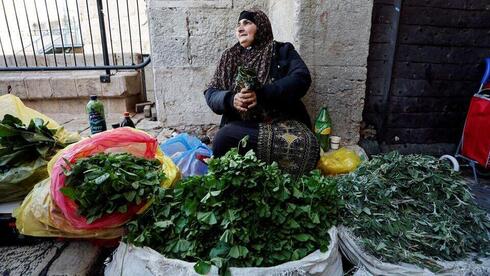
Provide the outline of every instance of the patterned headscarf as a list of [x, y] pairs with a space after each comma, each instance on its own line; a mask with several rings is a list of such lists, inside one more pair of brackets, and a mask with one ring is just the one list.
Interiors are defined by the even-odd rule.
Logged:
[[268, 76], [271, 63], [273, 47], [273, 35], [270, 21], [265, 13], [260, 10], [254, 9], [248, 11], [254, 13], [254, 20], [257, 27], [257, 31], [253, 42], [250, 49], [243, 48], [238, 42], [233, 46], [225, 51], [221, 57], [217, 67], [213, 78], [207, 88], [214, 88], [222, 90], [233, 90], [234, 93], [238, 92], [238, 88], [235, 84], [235, 80], [239, 66], [245, 66], [256, 70], [258, 79], [261, 85], [265, 84], [268, 80]]

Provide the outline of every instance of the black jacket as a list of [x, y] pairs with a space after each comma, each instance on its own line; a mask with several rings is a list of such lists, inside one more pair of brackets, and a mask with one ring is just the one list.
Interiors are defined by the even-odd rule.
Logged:
[[[269, 75], [272, 82], [264, 86], [256, 91], [258, 104], [269, 110], [273, 110], [276, 115], [274, 119], [292, 119], [305, 123], [311, 130], [311, 123], [310, 118], [301, 99], [307, 92], [311, 83], [310, 73], [307, 67], [291, 43], [274, 42], [274, 51]], [[210, 88], [204, 91], [207, 104], [216, 114], [223, 115], [221, 121], [220, 128], [229, 122], [241, 120], [239, 113], [233, 106], [233, 93], [227, 90], [221, 90]]]

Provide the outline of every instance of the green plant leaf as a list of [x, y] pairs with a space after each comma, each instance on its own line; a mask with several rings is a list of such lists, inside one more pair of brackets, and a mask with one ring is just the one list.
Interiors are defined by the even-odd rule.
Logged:
[[197, 215], [197, 219], [201, 222], [206, 223], [210, 225], [213, 225], [217, 223], [217, 221], [216, 217], [213, 212], [198, 212]]
[[209, 273], [211, 269], [211, 262], [207, 261], [203, 261], [201, 260], [195, 263], [194, 268], [196, 272], [197, 273], [201, 275], [205, 275]]

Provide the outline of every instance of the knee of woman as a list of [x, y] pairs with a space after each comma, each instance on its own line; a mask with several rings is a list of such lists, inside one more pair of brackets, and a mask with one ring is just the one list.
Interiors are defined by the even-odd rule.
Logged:
[[232, 146], [233, 148], [231, 140], [233, 140], [230, 132], [230, 128], [226, 126], [225, 126], [219, 130], [216, 134], [213, 140], [212, 144], [213, 154], [215, 157], [219, 157], [224, 155]]

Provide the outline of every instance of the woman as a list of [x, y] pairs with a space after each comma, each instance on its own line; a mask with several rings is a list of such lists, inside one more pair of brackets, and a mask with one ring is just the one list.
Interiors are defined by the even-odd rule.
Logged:
[[[282, 43], [274, 41], [270, 22], [267, 16], [260, 10], [241, 11], [235, 33], [238, 40], [236, 44], [223, 53], [217, 67], [213, 78], [204, 93], [208, 105], [216, 113], [222, 115], [220, 129], [213, 140], [213, 150], [216, 157], [223, 156], [231, 147], [236, 147], [241, 139], [248, 135], [247, 149], [254, 149], [259, 159], [269, 163], [276, 160], [280, 167], [293, 174], [300, 175], [314, 168], [319, 158], [319, 147], [318, 142], [311, 130], [311, 122], [305, 107], [301, 100], [306, 93], [311, 83], [311, 77], [306, 65], [290, 43]], [[237, 84], [236, 78], [240, 67], [244, 67], [256, 72], [257, 85], [253, 87], [243, 87]]]

